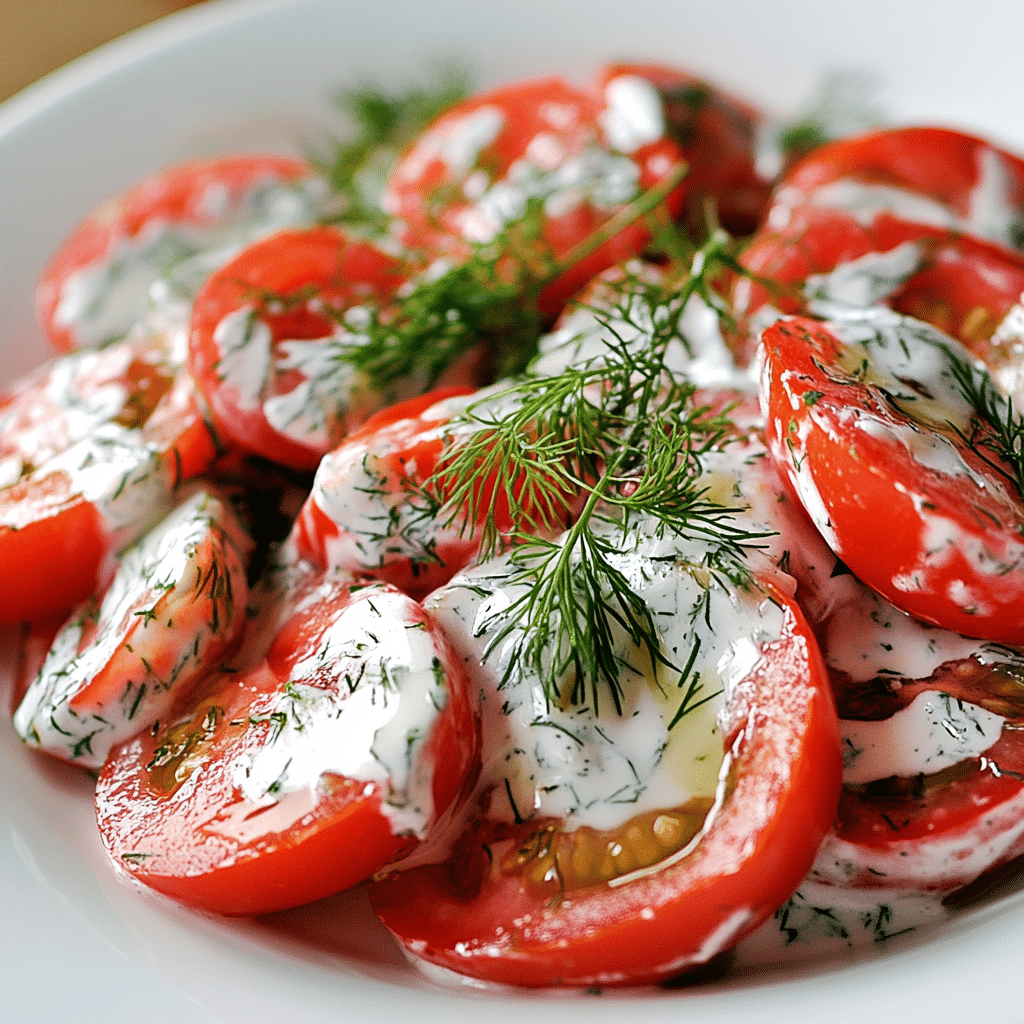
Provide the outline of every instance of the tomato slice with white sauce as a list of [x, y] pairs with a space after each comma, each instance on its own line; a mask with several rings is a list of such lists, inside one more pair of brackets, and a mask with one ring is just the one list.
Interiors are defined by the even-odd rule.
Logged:
[[379, 878], [370, 888], [374, 909], [412, 954], [433, 964], [484, 980], [532, 986], [637, 984], [664, 979], [704, 963], [760, 925], [801, 881], [833, 819], [841, 780], [836, 714], [815, 640], [797, 607], [768, 578], [754, 575], [737, 584], [716, 570], [701, 547], [658, 537], [641, 523], [617, 532], [615, 564], [646, 601], [661, 638], [665, 663], [656, 664], [623, 630], [615, 649], [621, 672], [617, 699], [602, 685], [582, 693], [570, 674], [553, 694], [518, 653], [517, 640], [530, 625], [507, 618], [522, 588], [503, 559], [465, 571], [427, 600], [482, 689], [485, 761], [478, 796], [480, 811], [444, 863], [415, 867]]
[[459, 805], [478, 762], [478, 729], [462, 669], [441, 633], [415, 601], [390, 586], [299, 573], [298, 582], [271, 603], [268, 620], [257, 620], [235, 663], [208, 680], [189, 707], [112, 751], [99, 778], [96, 813], [106, 850], [117, 865], [147, 885], [193, 907], [229, 915], [261, 914], [302, 904], [359, 883], [390, 862], [413, 851]]

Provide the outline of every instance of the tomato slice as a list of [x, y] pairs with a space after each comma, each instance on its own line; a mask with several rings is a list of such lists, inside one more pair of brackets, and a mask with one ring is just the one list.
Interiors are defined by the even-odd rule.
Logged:
[[[315, 577], [299, 583], [250, 636], [239, 657], [240, 669], [213, 676], [191, 707], [112, 751], [97, 786], [97, 817], [105, 846], [116, 864], [147, 885], [193, 907], [230, 915], [260, 914], [298, 905], [350, 887], [414, 848], [457, 806], [478, 759], [478, 730], [460, 666], [437, 629], [413, 600], [384, 584], [362, 585]], [[266, 649], [260, 640], [269, 626], [272, 637]]]
[[[56, 348], [63, 350], [99, 346], [124, 337], [145, 316], [150, 299], [149, 285], [170, 273], [179, 285], [201, 278], [236, 247], [262, 233], [313, 220], [321, 189], [308, 163], [269, 155], [239, 155], [178, 165], [155, 174], [94, 210], [75, 228], [44, 270], [37, 289], [37, 310], [43, 326]], [[199, 259], [195, 271], [187, 269]]]
[[[196, 298], [191, 322], [190, 363], [221, 431], [243, 449], [300, 470], [314, 470], [320, 458], [373, 412], [397, 397], [373, 392], [364, 374], [340, 357], [347, 348], [363, 343], [359, 322], [346, 322], [345, 313], [366, 300], [378, 308], [386, 305], [402, 281], [399, 263], [374, 245], [327, 227], [282, 232], [249, 247], [211, 276]], [[409, 385], [413, 394], [423, 388], [418, 382]]]
[[14, 716], [15, 731], [30, 745], [85, 767], [100, 768], [111, 746], [147, 727], [216, 667], [241, 637], [247, 599], [246, 558], [253, 546], [228, 505], [212, 493], [200, 490], [119, 557], [113, 581], [103, 596], [79, 607], [59, 633]]
[[866, 224], [847, 211], [801, 207], [792, 213], [785, 227], [777, 230], [762, 228], [744, 251], [741, 262], [752, 278], [739, 278], [733, 285], [734, 304], [749, 328], [740, 349], [743, 361], [750, 361], [758, 322], [778, 315], [813, 311], [823, 299], [864, 306], [880, 303], [927, 322], [959, 340], [984, 361], [1010, 391], [1017, 390], [1020, 358], [1014, 347], [1020, 340], [1020, 299], [1024, 286], [1024, 257], [1002, 246], [945, 229], [904, 221], [885, 211]]
[[512, 505], [523, 515], [541, 519], [528, 505], [515, 481], [498, 481], [495, 473], [483, 470], [474, 485], [473, 504], [476, 518], [467, 522], [468, 510], [444, 510], [443, 477], [439, 491], [429, 495], [422, 490], [457, 442], [460, 431], [480, 430], [480, 426], [453, 424], [452, 420], [471, 402], [484, 401], [484, 393], [464, 388], [440, 389], [398, 404], [370, 418], [362, 428], [320, 462], [310, 495], [296, 520], [292, 536], [298, 555], [325, 569], [372, 574], [420, 598], [447, 581], [476, 555], [486, 519], [501, 534], [508, 535], [513, 525]]
[[[998, 447], [986, 447], [1005, 408], [990, 378], [974, 368], [970, 355], [951, 339], [918, 322], [883, 309], [851, 314], [846, 320], [823, 323], [802, 318], [781, 321], [765, 331], [762, 400], [769, 416], [769, 444], [820, 532], [853, 573], [892, 603], [920, 620], [972, 636], [1019, 645], [1024, 639], [1018, 605], [1024, 593], [1024, 507], [1012, 481], [1012, 466], [1001, 458]], [[985, 393], [995, 409], [1004, 409], [984, 420], [979, 395]], [[957, 382], [956, 367], [965, 375]]]
[[[379, 916], [414, 956], [479, 979], [530, 986], [604, 986], [655, 982], [705, 962], [763, 923], [800, 883], [833, 819], [841, 780], [837, 724], [823, 664], [813, 636], [796, 605], [759, 577], [745, 589], [713, 582], [691, 618], [693, 550], [668, 564], [663, 546], [657, 569], [624, 540], [621, 565], [638, 587], [646, 569], [652, 612], [665, 638], [667, 659], [693, 657], [664, 683], [665, 719], [653, 718], [646, 702], [657, 699], [639, 654], [624, 640], [619, 654], [625, 667], [617, 715], [608, 697], [569, 698], [569, 688], [551, 698], [500, 631], [517, 586], [503, 583], [503, 562], [488, 563], [461, 574], [427, 601], [475, 673], [483, 695], [484, 748], [487, 753], [478, 800], [482, 809], [443, 863], [394, 870], [370, 884], [371, 902]], [[683, 714], [678, 695], [687, 684], [707, 685], [708, 702]], [[709, 773], [710, 788], [691, 770], [697, 765]]]
[[1020, 218], [1024, 203], [1024, 158], [990, 145], [986, 140], [950, 129], [929, 127], [912, 127], [883, 130], [833, 142], [817, 148], [793, 166], [775, 191], [767, 223], [782, 227], [793, 208], [808, 205], [820, 208], [843, 209], [866, 221], [885, 209], [903, 221], [954, 229], [1013, 248], [1020, 248]]
[[59, 357], [14, 385], [0, 402], [0, 573], [19, 584], [0, 589], [0, 623], [25, 621], [66, 613], [103, 584], [104, 557], [132, 541], [174, 504], [173, 493], [180, 482], [205, 470], [216, 456], [217, 442], [209, 428], [205, 411], [191, 378], [158, 336]]
[[633, 79], [639, 78], [651, 83], [660, 97], [668, 137], [679, 144], [689, 167], [684, 186], [685, 203], [682, 215], [698, 236], [707, 231], [708, 203], [713, 205], [715, 219], [730, 233], [740, 236], [751, 234], [765, 216], [771, 184], [757, 173], [756, 162], [759, 132], [764, 117], [752, 106], [686, 71], [662, 65], [622, 63], [600, 69], [598, 82], [609, 103], [618, 92], [629, 97]]
[[[402, 237], [411, 249], [462, 260], [475, 243], [489, 243], [507, 229], [522, 235], [510, 251], [512, 258], [544, 268], [546, 258], [562, 259], [644, 191], [664, 182], [682, 157], [679, 146], [665, 135], [659, 96], [649, 84], [635, 76], [630, 96], [614, 100], [626, 107], [618, 110], [596, 94], [574, 88], [559, 79], [546, 79], [499, 88], [467, 99], [443, 114], [422, 133], [390, 175], [383, 198], [385, 209], [402, 223]], [[576, 291], [601, 270], [637, 254], [650, 240], [650, 229], [636, 221], [567, 268], [540, 294], [539, 307], [553, 316]], [[682, 194], [677, 189], [667, 205], [674, 212], [679, 210]], [[605, 129], [611, 118], [623, 128], [614, 139]], [[644, 117], [635, 117], [637, 106], [646, 109]]]

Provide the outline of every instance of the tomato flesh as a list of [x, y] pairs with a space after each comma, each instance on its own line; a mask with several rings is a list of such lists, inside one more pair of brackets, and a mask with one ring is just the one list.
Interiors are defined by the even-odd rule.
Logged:
[[[301, 904], [352, 886], [417, 845], [422, 835], [385, 809], [402, 794], [393, 791], [393, 776], [348, 774], [332, 765], [382, 740], [360, 705], [346, 717], [347, 701], [359, 694], [363, 679], [377, 679], [368, 647], [388, 670], [369, 692], [374, 701], [403, 700], [388, 687], [402, 673], [401, 634], [431, 654], [420, 673], [433, 686], [441, 685], [449, 698], [429, 720], [415, 771], [430, 773], [425, 816], [436, 822], [458, 802], [476, 755], [476, 730], [459, 667], [414, 601], [383, 585], [362, 587], [314, 578], [287, 598], [283, 619], [265, 656], [237, 672], [224, 672], [206, 683], [201, 697], [185, 712], [111, 751], [97, 786], [97, 816], [103, 841], [115, 863], [151, 887], [195, 907], [233, 916], [265, 913]], [[338, 722], [350, 730], [344, 746], [310, 747]], [[389, 650], [379, 650], [380, 639], [358, 625], [367, 616], [375, 617]], [[271, 779], [260, 777], [269, 757], [280, 773]], [[312, 758], [315, 769], [302, 773], [298, 767]]]
[[[722, 801], [705, 819], [699, 807], [688, 808], [698, 835], [686, 846], [682, 809], [666, 809], [665, 816], [676, 821], [675, 852], [643, 866], [642, 837], [629, 837], [638, 849], [613, 878], [602, 878], [600, 864], [581, 868], [576, 887], [552, 893], [548, 881], [558, 873], [549, 837], [558, 835], [558, 821], [514, 827], [481, 817], [464, 835], [446, 863], [416, 867], [381, 878], [371, 885], [371, 901], [381, 919], [415, 955], [458, 972], [491, 981], [530, 986], [639, 984], [661, 980], [706, 961], [766, 920], [803, 878], [834, 816], [840, 776], [835, 713], [816, 644], [796, 606], [785, 601], [784, 626], [780, 639], [767, 643], [740, 702], [727, 717], [736, 725], [722, 738], [731, 756]], [[657, 819], [630, 823], [624, 830], [658, 834]], [[584, 839], [567, 837], [566, 855], [571, 862]]]

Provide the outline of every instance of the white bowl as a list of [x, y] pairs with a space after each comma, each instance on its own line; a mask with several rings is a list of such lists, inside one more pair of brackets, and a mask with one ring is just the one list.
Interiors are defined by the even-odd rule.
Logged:
[[[793, 112], [827, 71], [852, 68], [876, 76], [879, 104], [897, 121], [926, 121], [963, 126], [1024, 148], [1024, 119], [1019, 108], [1019, 42], [1024, 36], [1024, 4], [1005, 2], [862, 0], [774, 0], [663, 0], [483, 3], [478, 0], [223, 0], [173, 16], [88, 55], [0, 106], [0, 380], [26, 368], [47, 352], [34, 318], [32, 292], [37, 274], [66, 231], [97, 201], [167, 163], [204, 153], [257, 148], [292, 151], [339, 128], [329, 97], [338, 86], [371, 80], [395, 84], [420, 80], [434, 61], [461, 57], [475, 67], [481, 85], [554, 72], [582, 79], [603, 60], [654, 59], [692, 68], [778, 113]], [[30, 755], [2, 728], [0, 807], [0, 997], [7, 1020], [101, 1022], [145, 1020], [149, 1024], [218, 1021], [473, 1022], [555, 1017], [570, 1024], [621, 1021], [777, 1021], [846, 1020], [1020, 1021], [1016, 982], [1024, 945], [1024, 901], [1014, 893], [932, 933], [822, 964], [779, 968], [673, 990], [593, 996], [495, 992], [428, 981], [410, 969], [357, 894], [258, 923], [216, 921], [189, 913], [116, 880], [104, 859], [93, 824], [89, 779]], [[0, 638], [0, 655], [10, 660], [12, 644]]]

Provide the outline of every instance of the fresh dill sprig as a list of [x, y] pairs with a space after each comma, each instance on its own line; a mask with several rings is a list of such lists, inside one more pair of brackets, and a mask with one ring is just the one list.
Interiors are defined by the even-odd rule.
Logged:
[[688, 168], [681, 163], [655, 187], [647, 190], [559, 258], [541, 236], [545, 218], [541, 199], [528, 201], [524, 215], [506, 227], [493, 242], [473, 245], [468, 256], [451, 267], [440, 262], [406, 287], [393, 305], [369, 309], [370, 319], [359, 341], [343, 349], [338, 357], [366, 374], [372, 388], [386, 394], [396, 382], [412, 377], [419, 380], [424, 390], [432, 386], [440, 374], [461, 356], [479, 345], [488, 355], [490, 377], [501, 379], [521, 371], [536, 352], [536, 343], [548, 322], [538, 303], [544, 288], [593, 252], [628, 225], [651, 214], [684, 177]]
[[1024, 498], [1024, 418], [1017, 412], [1011, 399], [1003, 394], [988, 372], [980, 369], [947, 347], [942, 347], [949, 361], [951, 375], [964, 398], [976, 413], [969, 432], [962, 431], [957, 425], [950, 423], [955, 432], [982, 461], [1015, 488], [1018, 496]]
[[[419, 494], [424, 514], [479, 537], [481, 561], [507, 549], [511, 573], [506, 585], [520, 593], [502, 613], [506, 623], [488, 642], [491, 651], [511, 639], [516, 651], [510, 666], [525, 666], [541, 678], [550, 701], [576, 703], [608, 691], [617, 710], [622, 710], [617, 636], [623, 633], [656, 664], [668, 665], [651, 609], [614, 564], [629, 526], [643, 516], [659, 530], [703, 543], [707, 551], [702, 569], [709, 576], [744, 581], [743, 555], [760, 538], [735, 523], [735, 509], [710, 501], [703, 483], [701, 457], [736, 437], [729, 413], [698, 404], [696, 385], [670, 371], [665, 358], [670, 343], [683, 340], [676, 303], [702, 291], [717, 269], [715, 247], [723, 244], [719, 237], [693, 263], [696, 270], [667, 303], [663, 282], [626, 278], [621, 301], [603, 316], [602, 358], [548, 377], [524, 375], [504, 390], [468, 407], [453, 426], [452, 443]], [[503, 510], [510, 511], [510, 525], [501, 521]], [[636, 325], [646, 332], [638, 344]]]
[[391, 93], [376, 85], [368, 84], [339, 92], [334, 100], [349, 119], [353, 129], [351, 138], [336, 144], [330, 152], [313, 158], [330, 183], [340, 202], [337, 221], [382, 230], [388, 222], [379, 202], [387, 176], [405, 148], [441, 113], [470, 94], [471, 76], [466, 68], [458, 65], [447, 65], [436, 70], [432, 82]]

